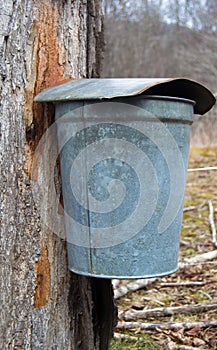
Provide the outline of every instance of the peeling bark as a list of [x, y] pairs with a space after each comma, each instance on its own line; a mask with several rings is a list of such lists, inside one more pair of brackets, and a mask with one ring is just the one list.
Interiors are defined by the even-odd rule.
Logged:
[[[0, 349], [79, 349], [90, 350], [107, 348], [112, 331], [114, 308], [110, 281], [100, 281], [75, 275], [68, 271], [67, 265], [66, 242], [52, 232], [41, 222], [40, 211], [35, 204], [31, 188], [31, 175], [34, 153], [39, 141], [47, 128], [52, 124], [54, 116], [52, 106], [42, 106], [33, 102], [34, 96], [43, 89], [69, 78], [98, 77], [100, 73], [100, 48], [103, 44], [102, 37], [101, 5], [99, 0], [63, 1], [44, 0], [39, 2], [35, 0], [23, 0], [13, 1], [9, 0], [1, 3], [0, 26], [0, 54], [1, 134], [0, 154], [1, 168], [1, 199], [0, 203], [1, 223], [1, 268], [0, 272], [1, 294], [1, 310]], [[40, 204], [42, 210], [52, 205], [52, 197]], [[51, 172], [49, 161], [43, 174]]]
[[43, 247], [41, 251], [41, 254], [38, 260], [35, 264], [36, 280], [36, 285], [34, 297], [34, 307], [37, 308], [44, 306], [46, 306], [48, 302], [50, 294], [50, 263], [48, 257], [48, 249], [47, 247]]

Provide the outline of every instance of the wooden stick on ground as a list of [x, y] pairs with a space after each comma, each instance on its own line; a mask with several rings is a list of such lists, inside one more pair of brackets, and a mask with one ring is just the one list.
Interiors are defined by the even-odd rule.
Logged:
[[217, 170], [217, 166], [212, 166], [214, 167], [210, 167], [196, 168], [190, 168], [189, 167], [188, 172], [203, 171], [213, 170]]
[[209, 209], [209, 220], [211, 228], [212, 234], [212, 240], [213, 244], [217, 247], [217, 237], [215, 225], [214, 220], [214, 209], [213, 207], [212, 200], [210, 200], [208, 201]]
[[206, 206], [206, 201], [204, 201], [204, 202], [200, 204], [197, 206], [192, 206], [186, 207], [183, 209], [183, 213], [184, 212], [192, 211], [193, 210], [202, 208], [205, 204]]
[[161, 283], [160, 286], [163, 287], [180, 287], [178, 286], [186, 287], [203, 286], [207, 283], [200, 281], [189, 281], [187, 282], [175, 282]]
[[150, 279], [139, 279], [132, 281], [125, 285], [122, 285], [115, 290], [114, 291], [114, 299], [117, 299], [124, 296], [129, 292], [135, 291], [146, 287], [150, 284], [154, 282], [156, 279], [157, 278], [152, 278]]
[[189, 266], [187, 265], [192, 264], [202, 263], [202, 262], [215, 259], [217, 256], [217, 250], [215, 250], [205, 253], [194, 256], [195, 257], [185, 259], [185, 261], [184, 263], [182, 262], [179, 263], [179, 267]]
[[201, 350], [201, 348], [197, 348], [189, 346], [184, 345], [180, 345], [179, 348], [179, 350]]
[[127, 321], [132, 320], [136, 320], [151, 317], [156, 317], [169, 316], [177, 314], [187, 314], [198, 313], [210, 310], [217, 310], [217, 301], [215, 302], [208, 303], [204, 303], [193, 305], [187, 305], [175, 307], [159, 308], [140, 310], [136, 310], [120, 311], [119, 314], [119, 319]]
[[120, 321], [122, 322], [118, 322], [116, 329], [129, 329], [150, 330], [154, 330], [158, 329], [169, 330], [175, 330], [182, 329], [187, 330], [191, 329], [195, 327], [205, 328], [212, 327], [217, 327], [217, 321], [209, 321], [189, 322], [178, 322], [158, 323], [150, 323], [132, 322], [128, 322]]
[[127, 334], [123, 334], [115, 332], [114, 334], [114, 338], [120, 340], [125, 339], [125, 340], [134, 342], [137, 341], [143, 341], [144, 343], [144, 339], [141, 337], [131, 336]]
[[197, 208], [196, 206], [188, 206], [190, 207], [185, 207], [183, 210], [183, 212], [186, 212], [191, 211]]

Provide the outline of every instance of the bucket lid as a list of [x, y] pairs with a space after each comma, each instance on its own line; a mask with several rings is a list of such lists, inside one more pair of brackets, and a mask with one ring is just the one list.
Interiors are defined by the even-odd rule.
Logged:
[[203, 115], [210, 110], [216, 101], [214, 95], [204, 86], [195, 81], [184, 78], [131, 78], [107, 78], [103, 79], [87, 79], [71, 80], [67, 82], [44, 90], [35, 97], [35, 101], [40, 102], [49, 102], [85, 100], [95, 100], [110, 99], [120, 97], [127, 97], [141, 95], [155, 95], [176, 97], [189, 99], [195, 101], [194, 113]]

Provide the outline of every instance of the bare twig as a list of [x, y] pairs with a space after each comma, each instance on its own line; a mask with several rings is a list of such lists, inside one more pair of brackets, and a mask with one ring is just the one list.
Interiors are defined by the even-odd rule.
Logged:
[[197, 208], [197, 206], [188, 206], [190, 207], [185, 207], [183, 210], [183, 212], [186, 212], [191, 211]]
[[184, 212], [192, 211], [193, 210], [202, 208], [205, 204], [206, 206], [206, 201], [204, 201], [204, 202], [196, 206], [192, 206], [186, 207], [183, 209], [183, 213]]
[[158, 329], [169, 330], [175, 330], [182, 329], [187, 330], [191, 329], [195, 327], [205, 328], [212, 327], [217, 327], [217, 321], [210, 321], [190, 322], [178, 322], [158, 323], [150, 323], [132, 322], [128, 322], [120, 321], [122, 322], [118, 322], [117, 329], [129, 329], [150, 330], [154, 330]]
[[182, 267], [187, 265], [190, 264], [200, 263], [208, 260], [212, 260], [216, 258], [217, 258], [217, 250], [214, 250], [209, 252], [197, 255], [191, 258], [185, 259], [185, 262], [183, 263], [179, 263], [179, 267]]
[[135, 291], [146, 287], [150, 284], [154, 282], [156, 279], [157, 278], [152, 278], [150, 279], [138, 279], [134, 281], [132, 281], [125, 285], [121, 285], [120, 287], [115, 290], [114, 291], [114, 299], [117, 299], [124, 296], [129, 292]]
[[198, 313], [210, 310], [217, 310], [217, 300], [216, 302], [199, 304], [193, 305], [187, 305], [175, 307], [159, 308], [140, 310], [129, 310], [125, 312], [120, 310], [119, 315], [119, 319], [127, 321], [132, 320], [136, 320], [151, 317], [156, 317], [169, 316], [177, 314], [187, 314]]
[[204, 295], [210, 300], [212, 301], [214, 299], [210, 296], [211, 295], [206, 292], [202, 290], [200, 290], [200, 293]]
[[137, 341], [143, 341], [144, 343], [144, 339], [141, 337], [139, 337], [131, 336], [127, 334], [123, 334], [115, 332], [114, 334], [114, 338], [120, 340], [125, 339], [125, 340], [134, 342]]
[[190, 247], [192, 246], [191, 242], [186, 241], [182, 240], [181, 239], [180, 244], [181, 244], [185, 246]]
[[180, 283], [176, 282], [172, 283], [173, 282], [167, 283], [161, 283], [161, 287], [177, 287], [182, 286], [187, 287], [198, 286], [202, 286], [206, 284], [205, 282], [197, 281], [191, 281], [189, 282], [178, 282]]
[[113, 279], [112, 282], [113, 288], [115, 289], [119, 288], [120, 284], [120, 280], [118, 279]]
[[179, 350], [201, 350], [201, 348], [197, 348], [189, 346], [184, 345], [180, 345], [179, 348]]
[[215, 225], [214, 220], [214, 210], [212, 202], [212, 200], [210, 200], [208, 201], [209, 209], [209, 220], [211, 228], [212, 234], [212, 240], [213, 244], [217, 247], [217, 238]]
[[201, 171], [213, 170], [217, 170], [217, 166], [212, 166], [214, 167], [208, 167], [198, 168], [194, 168], [188, 169], [188, 172]]

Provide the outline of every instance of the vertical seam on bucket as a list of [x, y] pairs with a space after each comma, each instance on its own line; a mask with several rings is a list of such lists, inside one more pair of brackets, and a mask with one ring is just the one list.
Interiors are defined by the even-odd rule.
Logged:
[[[85, 163], [84, 165], [85, 169], [86, 185], [85, 192], [86, 190], [87, 206], [87, 214], [88, 228], [89, 236], [88, 234], [89, 240], [89, 256], [91, 273], [93, 273], [93, 269], [92, 250], [91, 236], [90, 213], [89, 201], [88, 192], [88, 186], [87, 175], [88, 177], [87, 170], [87, 155], [86, 144], [87, 146], [86, 137], [86, 131], [84, 132], [85, 150]], [[83, 101], [82, 115], [84, 130], [86, 129], [86, 125], [84, 112], [85, 108], [85, 101]]]

